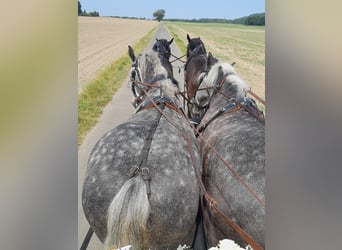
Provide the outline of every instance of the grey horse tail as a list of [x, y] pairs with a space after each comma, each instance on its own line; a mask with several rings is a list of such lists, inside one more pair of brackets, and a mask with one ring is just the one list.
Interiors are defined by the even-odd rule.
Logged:
[[150, 205], [147, 193], [146, 184], [140, 175], [136, 175], [125, 182], [124, 184], [112, 201], [108, 209], [107, 230], [107, 236], [105, 242], [105, 250], [110, 249], [123, 247], [131, 244], [133, 250], [144, 249], [149, 249], [149, 238], [147, 232], [147, 223], [150, 213]]

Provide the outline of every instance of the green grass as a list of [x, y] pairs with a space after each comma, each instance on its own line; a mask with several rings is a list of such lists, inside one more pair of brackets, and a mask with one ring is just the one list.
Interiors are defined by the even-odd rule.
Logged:
[[[104, 108], [110, 101], [113, 95], [122, 85], [124, 81], [128, 76], [128, 72], [131, 66], [131, 62], [128, 54], [113, 62], [108, 68], [103, 71], [93, 80], [88, 83], [82, 93], [78, 97], [78, 145], [81, 145], [85, 135], [96, 123]], [[133, 46], [134, 51], [138, 54], [145, 49], [155, 32], [156, 28], [153, 28], [149, 33]]]
[[234, 66], [237, 72], [245, 81], [249, 83], [253, 91], [258, 94], [261, 98], [265, 98], [265, 26], [250, 26], [230, 24], [210, 23], [165, 22], [166, 27], [175, 38], [176, 43], [185, 54], [186, 50], [186, 46], [188, 42], [186, 36], [188, 32], [191, 37], [200, 37], [206, 46], [207, 52], [211, 52], [216, 57], [221, 60], [232, 63], [232, 62], [236, 62], [235, 66]]
[[170, 35], [170, 36], [174, 38], [174, 41], [180, 50], [181, 50], [182, 54], [182, 55], [186, 54], [187, 44], [179, 37], [175, 31], [175, 30], [174, 26], [170, 25], [168, 25], [166, 24], [165, 26], [167, 29]]

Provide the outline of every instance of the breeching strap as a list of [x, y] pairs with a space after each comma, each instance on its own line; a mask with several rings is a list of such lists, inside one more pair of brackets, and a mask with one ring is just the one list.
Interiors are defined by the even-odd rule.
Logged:
[[[128, 177], [131, 178], [137, 174], [140, 170], [142, 177], [146, 184], [148, 197], [149, 196], [151, 192], [150, 185], [150, 179], [151, 179], [150, 175], [150, 171], [148, 167], [146, 167], [146, 164], [151, 145], [153, 137], [154, 134], [159, 124], [162, 114], [158, 111], [156, 120], [152, 123], [151, 127], [147, 132], [145, 138], [143, 147], [141, 151], [139, 164], [132, 167], [129, 173]], [[164, 109], [165, 106], [163, 102], [158, 105], [161, 105], [161, 109]]]
[[180, 57], [178, 57], [171, 53], [171, 54], [175, 59], [169, 63], [172, 63], [178, 60], [183, 63], [187, 63], [184, 61], [180, 59], [182, 58], [187, 55], [184, 55]]

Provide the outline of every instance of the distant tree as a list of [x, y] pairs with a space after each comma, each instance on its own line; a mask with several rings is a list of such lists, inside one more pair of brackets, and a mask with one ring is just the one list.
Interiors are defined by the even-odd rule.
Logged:
[[99, 16], [99, 12], [95, 11], [94, 11], [87, 13], [85, 9], [83, 11], [82, 8], [80, 1], [78, 1], [78, 16], [93, 16], [97, 17]]
[[99, 16], [99, 12], [95, 11], [91, 12], [88, 14], [86, 15], [91, 16]]
[[257, 14], [253, 14], [247, 17], [246, 21], [245, 19], [245, 24], [248, 25], [265, 25], [265, 15], [264, 13], [261, 13]]
[[156, 10], [153, 14], [153, 17], [156, 17], [154, 18], [160, 22], [164, 17], [165, 15], [165, 10], [163, 9], [158, 9], [160, 10]]
[[78, 16], [81, 16], [82, 14], [82, 7], [80, 1], [78, 1]]

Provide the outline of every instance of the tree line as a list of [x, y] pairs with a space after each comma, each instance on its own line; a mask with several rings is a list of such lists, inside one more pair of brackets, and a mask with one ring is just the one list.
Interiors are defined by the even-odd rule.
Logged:
[[190, 19], [163, 19], [166, 21], [186, 22], [205, 23], [227, 23], [234, 24], [251, 25], [264, 26], [265, 24], [265, 13], [256, 13], [258, 14], [254, 14], [247, 16], [234, 19], [230, 19], [210, 18]]
[[87, 13], [85, 9], [83, 11], [82, 8], [80, 1], [78, 1], [78, 16], [99, 16], [99, 12], [95, 11]]

